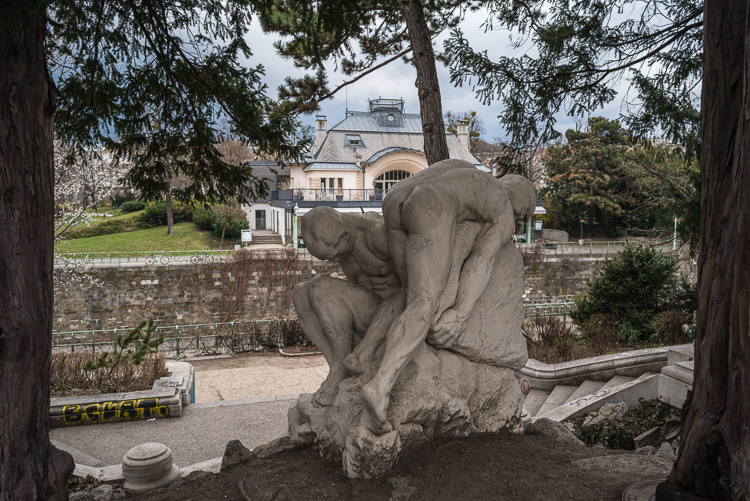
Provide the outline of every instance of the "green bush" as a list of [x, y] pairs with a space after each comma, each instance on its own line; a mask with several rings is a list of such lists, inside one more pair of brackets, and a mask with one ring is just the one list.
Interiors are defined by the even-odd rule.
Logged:
[[92, 226], [75, 228], [69, 232], [68, 237], [70, 239], [84, 238], [112, 234], [134, 231], [139, 229], [139, 225], [132, 219], [124, 219], [117, 218], [109, 220], [103, 220]]
[[617, 320], [621, 338], [631, 344], [647, 340], [655, 333], [654, 318], [660, 313], [672, 308], [671, 303], [679, 291], [676, 274], [677, 268], [675, 261], [671, 256], [662, 253], [654, 248], [638, 245], [625, 247], [616, 258], [607, 260], [601, 268], [599, 277], [589, 283], [589, 294], [576, 300], [576, 310], [570, 314], [578, 326], [583, 327], [595, 314], [612, 314]]
[[[159, 226], [167, 225], [167, 212], [165, 199], [150, 203], [145, 209], [144, 213], [138, 216], [138, 222], [141, 228], [149, 228]], [[177, 223], [185, 221], [190, 221], [192, 217], [192, 208], [181, 202], [177, 202], [173, 200], [172, 204], [173, 212], [173, 222]]]
[[131, 201], [136, 199], [135, 195], [129, 190], [127, 190], [120, 194], [116, 194], [111, 197], [112, 203], [115, 207], [120, 207], [126, 202]]
[[214, 221], [212, 232], [217, 238], [221, 238], [223, 233], [224, 239], [228, 240], [239, 239], [241, 236], [241, 231], [244, 230], [249, 229], [249, 222], [245, 219], [231, 219], [226, 222], [226, 227], [224, 228], [223, 222], [217, 218]]
[[120, 205], [121, 211], [124, 213], [129, 213], [144, 210], [147, 205], [145, 201], [139, 200], [132, 200], [125, 202]]
[[213, 228], [214, 216], [211, 211], [210, 206], [204, 206], [200, 205], [195, 207], [194, 208], [192, 214], [192, 220], [196, 226], [201, 229], [207, 231], [211, 231]]
[[212, 233], [216, 238], [222, 238], [230, 240], [241, 238], [241, 230], [250, 228], [244, 211], [240, 207], [221, 204], [218, 204], [211, 207], [211, 213], [213, 214]]

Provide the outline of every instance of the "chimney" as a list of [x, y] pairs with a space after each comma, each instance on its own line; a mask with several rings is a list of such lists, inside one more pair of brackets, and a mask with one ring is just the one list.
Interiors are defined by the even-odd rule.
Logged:
[[315, 147], [315, 153], [320, 148], [326, 136], [327, 122], [325, 115], [316, 115], [316, 124]]
[[457, 126], [457, 135], [459, 143], [463, 146], [468, 150], [470, 148], [469, 139], [468, 120], [460, 120]]

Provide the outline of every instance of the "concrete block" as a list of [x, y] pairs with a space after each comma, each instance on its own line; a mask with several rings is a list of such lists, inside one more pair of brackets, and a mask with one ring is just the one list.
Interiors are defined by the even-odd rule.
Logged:
[[669, 347], [668, 361], [668, 365], [673, 365], [679, 362], [693, 361], [694, 357], [694, 348], [693, 344], [686, 344], [684, 345], [678, 345]]
[[663, 402], [675, 408], [681, 409], [687, 398], [687, 392], [692, 389], [692, 385], [680, 380], [669, 376], [668, 374], [663, 373], [659, 376], [658, 395], [658, 399]]
[[662, 374], [687, 384], [692, 385], [693, 382], [694, 372], [693, 362], [679, 362], [674, 365], [666, 367], [662, 369]]

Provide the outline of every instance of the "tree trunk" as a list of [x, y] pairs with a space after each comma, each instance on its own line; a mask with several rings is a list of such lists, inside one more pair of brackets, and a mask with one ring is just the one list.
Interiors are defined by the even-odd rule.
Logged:
[[166, 198], [166, 207], [167, 225], [168, 227], [166, 235], [174, 235], [173, 211], [171, 193], [171, 187], [169, 183], [167, 183]]
[[659, 499], [677, 499], [670, 494], [677, 487], [714, 499], [750, 499], [750, 295], [750, 66], [750, 30], [748, 24], [750, 9], [746, 0], [714, 1], [706, 1], [704, 21], [704, 64], [702, 102], [702, 159], [701, 227], [698, 283], [699, 294], [694, 387], [692, 398], [683, 418], [680, 453], [667, 484], [661, 484], [658, 491]]
[[432, 48], [431, 37], [424, 15], [420, 0], [397, 0], [404, 16], [411, 43], [417, 74], [417, 85], [420, 104], [420, 113], [423, 127], [424, 147], [428, 165], [449, 158], [447, 143], [442, 110], [441, 97], [434, 53]]
[[49, 392], [51, 337], [53, 306], [53, 115], [55, 104], [54, 88], [46, 68], [44, 48], [45, 29], [42, 11], [33, 12], [24, 0], [0, 0], [0, 156], [0, 340], [0, 488], [0, 500], [66, 499], [65, 482], [74, 465], [70, 455], [51, 446], [49, 439]]

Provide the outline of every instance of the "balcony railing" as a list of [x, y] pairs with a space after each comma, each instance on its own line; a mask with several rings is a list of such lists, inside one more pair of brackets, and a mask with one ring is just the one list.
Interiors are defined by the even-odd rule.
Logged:
[[271, 200], [312, 201], [347, 202], [358, 202], [367, 201], [371, 202], [382, 201], [386, 195], [387, 190], [383, 189], [286, 189], [272, 192]]

